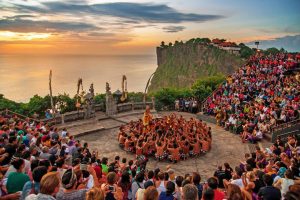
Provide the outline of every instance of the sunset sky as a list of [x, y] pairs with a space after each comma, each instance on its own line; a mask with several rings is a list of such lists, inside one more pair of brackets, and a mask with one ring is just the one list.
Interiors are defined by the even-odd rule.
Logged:
[[261, 41], [262, 46], [268, 47], [274, 45], [279, 48], [282, 46], [291, 51], [300, 51], [300, 0], [253, 0], [249, 1], [235, 0], [144, 0], [63, 0], [59, 1], [49, 0], [0, 0], [0, 54], [155, 54], [155, 48], [161, 41], [170, 42], [177, 40], [186, 40], [197, 37], [222, 38], [237, 42], [251, 42], [257, 40]]

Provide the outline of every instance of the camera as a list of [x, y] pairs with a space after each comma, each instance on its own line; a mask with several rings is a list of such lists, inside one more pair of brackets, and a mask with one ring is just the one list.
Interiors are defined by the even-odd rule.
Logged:
[[109, 186], [108, 189], [109, 191], [114, 192], [115, 192], [115, 187], [113, 186]]

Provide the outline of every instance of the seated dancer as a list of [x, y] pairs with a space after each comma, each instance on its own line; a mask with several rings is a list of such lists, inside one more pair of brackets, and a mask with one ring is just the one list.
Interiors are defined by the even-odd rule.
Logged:
[[147, 107], [142, 120], [132, 121], [121, 127], [118, 136], [119, 143], [121, 148], [124, 148], [125, 151], [135, 153], [137, 157], [144, 156], [155, 156], [156, 159], [160, 161], [167, 159], [173, 162], [177, 162], [181, 159], [185, 160], [190, 156], [197, 156], [201, 154], [201, 152], [205, 152], [209, 151], [211, 144], [211, 129], [204, 122], [191, 118], [187, 120], [182, 117], [184, 116], [178, 116], [173, 113], [160, 119], [152, 119], [149, 107]]

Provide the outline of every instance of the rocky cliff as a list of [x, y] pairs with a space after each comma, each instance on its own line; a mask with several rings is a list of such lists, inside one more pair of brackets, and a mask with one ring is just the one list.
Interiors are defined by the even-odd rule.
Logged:
[[190, 87], [198, 78], [220, 74], [226, 75], [231, 73], [245, 62], [240, 58], [240, 56], [229, 53], [214, 46], [209, 44], [182, 43], [178, 43], [172, 46], [157, 47], [157, 62], [158, 66], [155, 73], [150, 86], [148, 90], [152, 92], [161, 88], [170, 87], [179, 88], [183, 88]]

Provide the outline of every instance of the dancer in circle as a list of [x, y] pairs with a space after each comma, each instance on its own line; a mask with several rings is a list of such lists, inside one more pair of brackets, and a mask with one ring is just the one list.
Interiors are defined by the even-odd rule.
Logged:
[[144, 155], [145, 156], [154, 156], [158, 161], [169, 160], [173, 162], [177, 162], [180, 160], [184, 160], [190, 157], [195, 157], [210, 150], [212, 140], [211, 135], [211, 129], [205, 123], [194, 118], [190, 118], [189, 120], [184, 119], [183, 116], [178, 116], [174, 113], [171, 114], [160, 119], [153, 119], [148, 106], [141, 120], [136, 121], [132, 121], [121, 127], [118, 136], [118, 140], [121, 148], [128, 152], [135, 153], [137, 157]]

